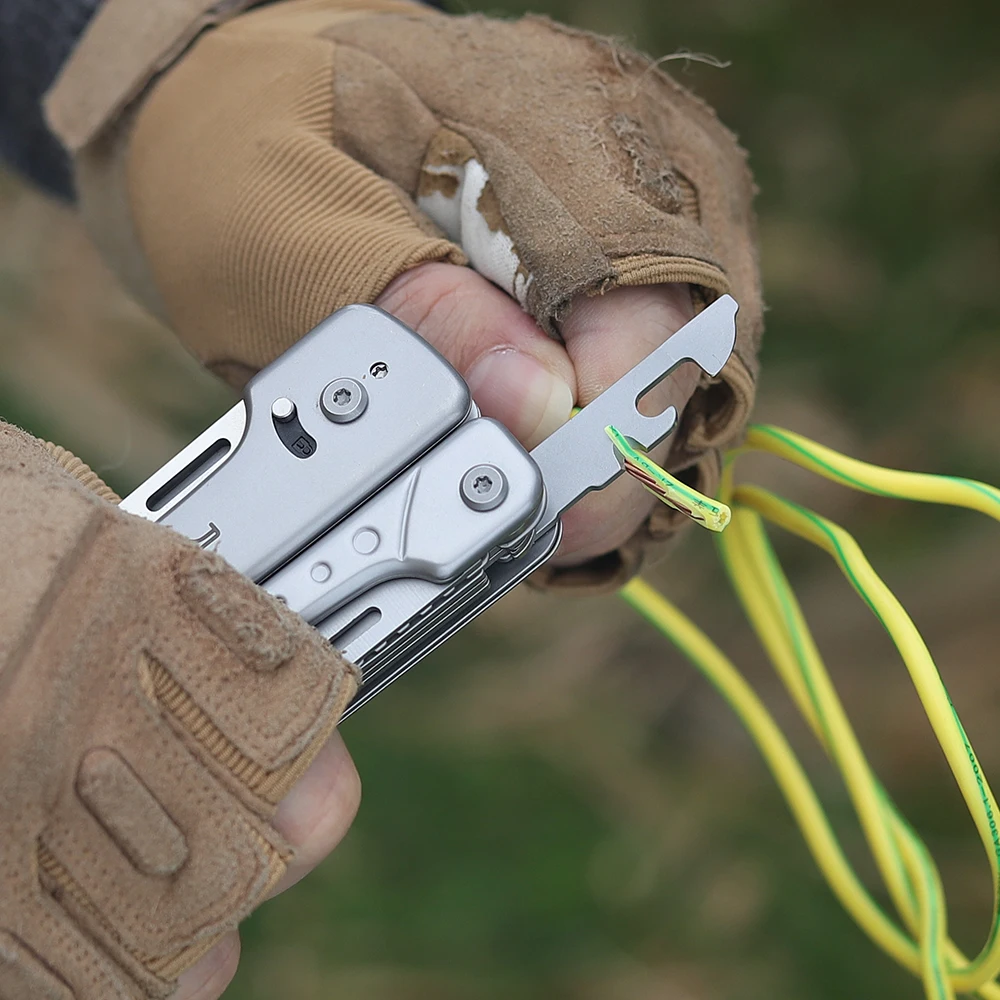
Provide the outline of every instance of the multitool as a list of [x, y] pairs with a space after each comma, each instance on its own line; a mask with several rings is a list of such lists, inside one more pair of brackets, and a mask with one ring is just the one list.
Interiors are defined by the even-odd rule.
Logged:
[[588, 492], [606, 487], [622, 473], [622, 465], [605, 428], [611, 424], [644, 450], [652, 449], [674, 429], [679, 415], [672, 405], [653, 417], [639, 412], [639, 399], [677, 366], [691, 360], [712, 376], [718, 375], [734, 347], [736, 303], [728, 294], [715, 301], [532, 451], [525, 450], [502, 424], [480, 413], [462, 376], [415, 332], [374, 306], [351, 305], [330, 316], [249, 382], [240, 401], [123, 501], [124, 510], [169, 526], [218, 554], [307, 620], [362, 671], [360, 690], [345, 715], [357, 709], [546, 562], [560, 543], [562, 513]]

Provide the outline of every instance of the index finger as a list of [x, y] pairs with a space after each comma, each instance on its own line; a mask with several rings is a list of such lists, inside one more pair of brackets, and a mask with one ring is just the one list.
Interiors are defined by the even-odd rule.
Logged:
[[[577, 298], [561, 330], [567, 351], [575, 369], [580, 406], [588, 403], [630, 370], [695, 315], [689, 286], [685, 284], [664, 285], [618, 288], [604, 295]], [[616, 549], [626, 541], [644, 521], [655, 502], [638, 483], [625, 477], [603, 490], [585, 497], [563, 515], [563, 541], [555, 563], [567, 565], [583, 562]], [[697, 386], [700, 370], [691, 362], [679, 366], [641, 400], [640, 409], [648, 414], [658, 413], [672, 403], [680, 413]], [[662, 461], [670, 446], [670, 438], [651, 453], [654, 460]]]

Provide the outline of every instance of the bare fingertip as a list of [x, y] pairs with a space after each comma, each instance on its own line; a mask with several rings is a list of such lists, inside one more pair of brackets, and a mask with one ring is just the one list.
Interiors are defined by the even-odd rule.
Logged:
[[335, 731], [299, 780], [280, 804], [273, 821], [274, 825], [296, 850], [301, 852], [320, 831], [329, 836], [333, 833], [332, 825], [341, 837], [356, 815], [361, 800], [361, 780], [353, 760], [339, 732]]
[[354, 763], [339, 735], [336, 731], [280, 805], [272, 823], [295, 850], [295, 854], [284, 876], [272, 890], [270, 897], [280, 894], [303, 877], [332, 852], [347, 832], [357, 813], [361, 798], [361, 781]]
[[238, 932], [234, 931], [227, 934], [215, 945], [194, 965], [178, 978], [176, 992], [171, 996], [171, 1000], [218, 1000], [234, 979], [239, 965], [241, 950], [241, 942]]

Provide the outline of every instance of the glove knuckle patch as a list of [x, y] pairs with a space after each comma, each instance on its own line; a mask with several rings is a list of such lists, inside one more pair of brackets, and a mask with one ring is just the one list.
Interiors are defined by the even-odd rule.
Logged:
[[161, 805], [128, 764], [115, 750], [100, 746], [89, 751], [84, 756], [78, 771], [76, 787], [80, 799], [137, 869], [144, 874], [164, 876], [176, 873], [188, 858], [188, 846], [184, 836]]
[[212, 554], [200, 550], [184, 553], [176, 574], [178, 592], [190, 609], [241, 663], [253, 670], [265, 673], [277, 670], [295, 654], [297, 643], [296, 622], [287, 618], [263, 592]]
[[[86, 753], [76, 787], [61, 798], [39, 840], [37, 854], [38, 877], [44, 891], [122, 967], [147, 990], [163, 992], [163, 986], [252, 908], [284, 872], [287, 852], [262, 821], [240, 805], [176, 740], [172, 746], [137, 747], [135, 758], [146, 758], [134, 771], [118, 754], [103, 747]], [[151, 756], [166, 766], [156, 777], [156, 793], [136, 775], [139, 770], [153, 777]], [[137, 806], [154, 810], [152, 817], [134, 811]], [[110, 797], [121, 790], [126, 798], [115, 804]]]

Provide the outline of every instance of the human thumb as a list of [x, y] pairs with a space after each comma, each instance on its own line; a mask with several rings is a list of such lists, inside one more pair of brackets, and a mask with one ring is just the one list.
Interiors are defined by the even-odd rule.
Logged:
[[435, 348], [466, 378], [474, 399], [484, 415], [500, 420], [529, 450], [568, 420], [576, 397], [576, 380], [573, 366], [564, 347], [546, 335], [513, 299], [471, 269], [450, 264], [426, 263], [397, 277], [374, 303], [414, 329]]

